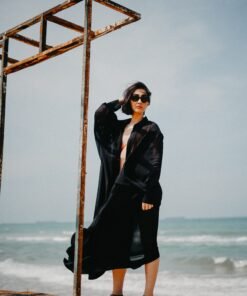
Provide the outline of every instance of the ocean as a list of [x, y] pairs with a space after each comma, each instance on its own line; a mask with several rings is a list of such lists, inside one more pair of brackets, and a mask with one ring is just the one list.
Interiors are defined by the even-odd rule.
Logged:
[[[155, 296], [247, 296], [247, 217], [240, 218], [192, 219], [181, 218], [160, 220], [158, 238], [161, 260], [159, 272], [155, 290]], [[73, 274], [63, 266], [62, 260], [66, 255], [65, 251], [69, 244], [71, 235], [75, 228], [74, 223], [38, 222], [27, 224], [0, 224], [0, 291], [5, 289], [23, 291], [33, 291], [51, 293], [55, 295], [66, 296], [72, 295]], [[97, 280], [88, 280], [86, 275], [82, 275], [83, 296], [109, 296], [111, 291], [111, 272], [109, 271]], [[124, 296], [142, 295], [145, 280], [144, 275], [144, 267], [134, 270], [129, 269], [126, 276], [124, 287]]]

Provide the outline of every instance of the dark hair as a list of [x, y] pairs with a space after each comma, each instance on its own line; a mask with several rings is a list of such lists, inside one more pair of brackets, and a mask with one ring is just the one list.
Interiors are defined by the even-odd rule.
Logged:
[[149, 97], [149, 102], [150, 104], [151, 94], [151, 93], [147, 86], [143, 83], [141, 82], [137, 82], [131, 85], [124, 91], [123, 96], [124, 99], [122, 107], [122, 112], [128, 115], [131, 115], [133, 112], [130, 102], [130, 99], [136, 89], [141, 89], [145, 90], [146, 93]]

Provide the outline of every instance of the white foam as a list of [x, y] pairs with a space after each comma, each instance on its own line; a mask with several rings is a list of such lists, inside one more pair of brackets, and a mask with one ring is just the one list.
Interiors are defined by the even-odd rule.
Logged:
[[158, 235], [158, 241], [162, 244], [166, 244], [164, 245], [177, 243], [186, 244], [198, 244], [217, 245], [242, 244], [247, 244], [247, 236], [235, 237], [226, 237], [214, 235], [201, 235], [181, 236], [172, 236]]
[[[212, 296], [246, 296], [247, 290], [246, 281], [241, 278], [222, 278], [218, 277], [216, 278], [204, 276], [191, 276], [171, 273], [164, 271], [158, 273], [157, 283], [155, 289], [155, 296], [162, 296]], [[131, 271], [127, 272], [124, 287], [124, 294], [128, 294], [129, 296], [142, 295], [145, 284], [145, 280], [144, 271], [141, 273]], [[112, 285], [112, 277], [110, 272], [108, 272], [96, 281], [86, 281], [85, 286], [96, 291], [107, 291], [109, 292]]]
[[[231, 244], [240, 245], [247, 244], [247, 236], [233, 237], [226, 237], [214, 235], [199, 235], [183, 236], [179, 236], [159, 235], [158, 240], [161, 245], [178, 244], [195, 244], [218, 245], [227, 245]], [[9, 241], [30, 242], [63, 242], [70, 241], [71, 237], [73, 233], [72, 231], [63, 231], [61, 236], [42, 235], [18, 236], [1, 236], [0, 239], [2, 241]]]
[[67, 272], [62, 266], [56, 266], [40, 265], [28, 264], [17, 262], [10, 258], [0, 262], [0, 273], [11, 276], [15, 276], [21, 278], [34, 278], [38, 279], [42, 282], [51, 283], [57, 283], [66, 285], [66, 284], [70, 285], [72, 280], [72, 274]]
[[1, 240], [4, 241], [10, 241], [27, 242], [61, 242], [70, 241], [71, 238], [68, 236], [8, 236], [4, 237], [1, 237]]
[[73, 231], [69, 231], [66, 230], [62, 231], [63, 236], [64, 235], [66, 235], [73, 236], [71, 235], [75, 232]]
[[235, 267], [240, 269], [245, 268], [247, 268], [247, 260], [234, 260], [234, 265]]
[[214, 263], [217, 264], [221, 264], [227, 261], [229, 259], [226, 257], [215, 257], [217, 258], [212, 258], [214, 259]]
[[55, 237], [54, 236], [53, 241], [58, 242], [70, 241], [70, 237]]
[[[159, 271], [155, 292], [155, 295], [160, 296], [226, 296], [245, 296], [247, 292], [247, 285], [246, 278], [219, 277], [187, 275], [171, 273], [166, 271]], [[62, 266], [53, 266], [28, 264], [17, 262], [11, 259], [7, 259], [0, 263], [0, 272], [6, 276], [24, 278], [26, 280], [35, 278], [41, 282], [54, 285], [54, 287], [63, 286], [72, 287], [73, 283], [73, 274]], [[92, 295], [97, 295], [110, 294], [112, 283], [112, 279], [111, 272], [109, 271], [98, 279], [92, 281], [87, 279], [87, 275], [83, 275], [83, 287], [92, 291]], [[138, 294], [142, 294], [145, 283], [144, 268], [139, 273], [130, 269], [127, 273], [123, 291], [130, 296], [134, 296]], [[224, 259], [219, 257], [217, 261], [221, 261]]]
[[211, 264], [215, 266], [216, 267], [223, 267], [230, 270], [235, 269], [239, 269], [239, 270], [247, 268], [247, 260], [243, 260], [230, 258], [226, 257], [192, 257], [188, 262], [188, 258], [184, 258], [185, 263], [186, 262], [200, 264], [201, 268], [203, 268], [204, 264], [207, 265]]

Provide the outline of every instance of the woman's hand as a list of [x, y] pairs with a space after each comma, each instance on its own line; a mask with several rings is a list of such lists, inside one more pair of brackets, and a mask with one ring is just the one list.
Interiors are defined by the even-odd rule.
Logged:
[[153, 208], [153, 204], [150, 204], [142, 202], [142, 210], [151, 210], [149, 209]]
[[122, 105], [124, 101], [124, 97], [122, 97], [118, 99], [120, 104]]

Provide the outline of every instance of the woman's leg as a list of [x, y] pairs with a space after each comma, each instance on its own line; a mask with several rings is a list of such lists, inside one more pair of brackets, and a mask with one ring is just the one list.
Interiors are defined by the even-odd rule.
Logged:
[[113, 289], [112, 294], [117, 295], [122, 295], [123, 293], [123, 289], [124, 279], [127, 269], [114, 269], [113, 271], [112, 269], [113, 283]]
[[146, 264], [145, 265], [145, 275], [146, 281], [144, 293], [145, 296], [153, 296], [153, 293], [155, 285], [158, 272], [160, 259], [158, 257], [157, 259], [153, 261]]
[[[159, 267], [160, 257], [159, 251], [157, 243], [157, 237], [159, 217], [159, 207], [153, 207], [152, 209], [146, 210], [142, 210], [140, 218], [140, 226], [142, 242], [146, 256], [149, 262], [149, 263], [145, 264], [145, 278], [146, 280], [144, 294], [146, 296], [153, 296], [154, 289], [158, 272]], [[157, 259], [150, 259], [155, 258]]]

